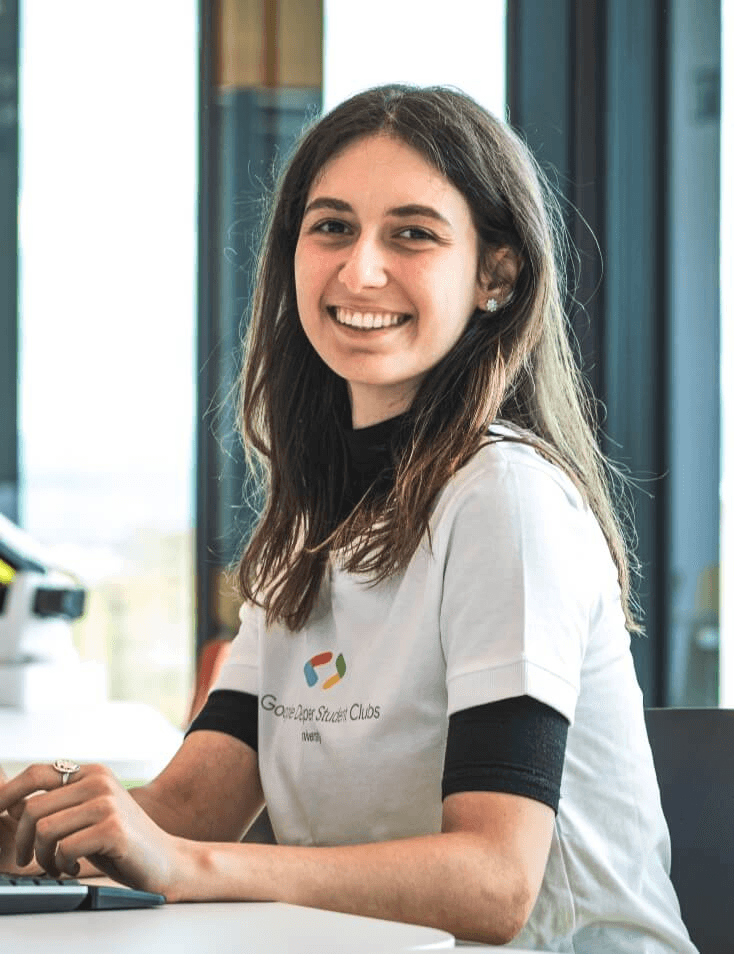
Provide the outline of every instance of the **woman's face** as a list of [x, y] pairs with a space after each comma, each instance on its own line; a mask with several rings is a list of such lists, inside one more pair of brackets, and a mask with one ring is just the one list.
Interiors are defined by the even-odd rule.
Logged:
[[364, 427], [407, 410], [423, 377], [457, 342], [474, 310], [488, 297], [478, 282], [479, 241], [468, 204], [460, 192], [413, 149], [398, 139], [379, 133], [356, 141], [327, 163], [311, 187], [295, 253], [295, 279], [299, 317], [309, 341], [327, 365], [348, 383], [354, 427]]

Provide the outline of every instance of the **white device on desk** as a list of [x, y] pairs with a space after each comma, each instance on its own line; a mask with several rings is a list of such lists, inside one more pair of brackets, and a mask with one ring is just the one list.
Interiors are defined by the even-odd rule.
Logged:
[[84, 614], [86, 591], [72, 576], [53, 566], [42, 546], [4, 516], [0, 515], [0, 704], [32, 711], [55, 708], [74, 697], [77, 702], [102, 702], [106, 696], [106, 679], [104, 666], [98, 662], [82, 662], [73, 644], [71, 622]]

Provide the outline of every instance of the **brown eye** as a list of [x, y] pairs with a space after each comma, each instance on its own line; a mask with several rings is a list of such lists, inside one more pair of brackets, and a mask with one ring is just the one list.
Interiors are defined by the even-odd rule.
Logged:
[[338, 235], [345, 234], [349, 227], [346, 223], [338, 220], [327, 220], [317, 223], [310, 231], [323, 234], [333, 234]]
[[433, 236], [428, 232], [420, 228], [414, 227], [410, 227], [399, 231], [398, 236], [402, 238], [404, 237], [413, 240], [432, 240]]

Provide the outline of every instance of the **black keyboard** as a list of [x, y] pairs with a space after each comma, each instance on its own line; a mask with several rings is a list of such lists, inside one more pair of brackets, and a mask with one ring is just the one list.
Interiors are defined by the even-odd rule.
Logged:
[[59, 912], [75, 910], [104, 910], [149, 907], [165, 903], [165, 898], [159, 894], [122, 887], [102, 885], [88, 885], [72, 879], [59, 880], [48, 877], [26, 877], [0, 873], [0, 915], [45, 912]]

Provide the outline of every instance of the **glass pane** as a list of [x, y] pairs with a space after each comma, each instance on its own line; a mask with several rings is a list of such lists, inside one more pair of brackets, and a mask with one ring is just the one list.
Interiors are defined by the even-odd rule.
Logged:
[[[669, 21], [670, 63], [669, 153], [667, 186], [669, 191], [669, 279], [667, 308], [669, 312], [668, 370], [670, 393], [668, 442], [670, 467], [667, 481], [670, 521], [668, 536], [671, 576], [670, 584], [669, 704], [679, 706], [715, 706], [719, 704], [719, 615], [721, 415], [720, 359], [722, 318], [719, 297], [720, 221], [720, 4], [719, 0], [683, 0], [672, 5]], [[651, 481], [649, 491], [659, 495], [662, 486]]]
[[720, 244], [722, 383], [722, 486], [721, 501], [722, 537], [721, 542], [722, 560], [721, 612], [720, 705], [734, 708], [734, 271], [731, 266], [734, 254], [734, 4], [722, 2], [722, 45], [721, 50], [722, 72], [721, 147], [721, 201]]
[[[422, 85], [451, 85], [460, 88], [498, 116], [504, 117], [506, 102], [506, 0], [452, 0], [450, 6], [443, 0], [371, 0], [368, 16], [361, 5], [335, 0], [324, 0], [324, 109], [328, 110], [351, 94], [372, 86], [392, 82], [404, 82]], [[359, 36], [360, 54], [355, 56], [354, 36]]]
[[89, 589], [88, 613], [75, 627], [75, 641], [82, 657], [106, 663], [110, 698], [150, 702], [176, 723], [183, 721], [191, 683], [195, 392], [194, 387], [197, 173], [198, 4], [193, 0], [129, 0], [124, 4], [106, 4], [93, 0], [25, 0], [21, 5], [20, 379], [21, 520], [26, 530], [53, 548], [59, 564], [78, 575]]

